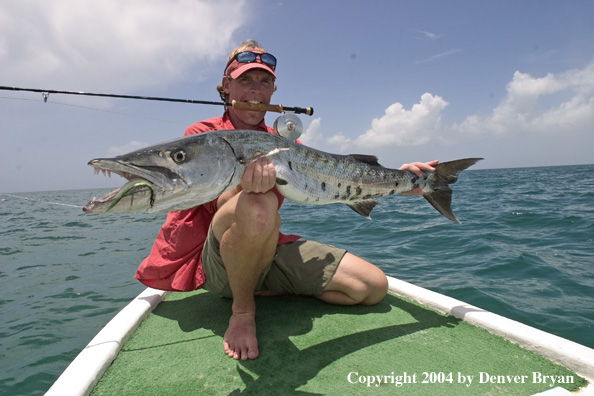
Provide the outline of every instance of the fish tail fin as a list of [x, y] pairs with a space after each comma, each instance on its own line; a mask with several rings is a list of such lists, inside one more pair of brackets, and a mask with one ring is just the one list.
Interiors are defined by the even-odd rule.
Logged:
[[477, 162], [483, 158], [469, 158], [441, 163], [435, 166], [435, 171], [433, 174], [433, 179], [429, 187], [430, 191], [423, 194], [423, 196], [435, 209], [447, 218], [455, 223], [460, 223], [452, 211], [451, 204], [452, 191], [449, 185], [457, 181], [459, 173]]

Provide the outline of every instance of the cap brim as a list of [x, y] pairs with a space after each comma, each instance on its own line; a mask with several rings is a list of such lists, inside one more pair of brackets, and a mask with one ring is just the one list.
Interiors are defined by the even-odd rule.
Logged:
[[275, 74], [274, 70], [267, 65], [262, 63], [255, 62], [249, 63], [242, 63], [240, 64], [235, 61], [228, 67], [231, 68], [236, 65], [240, 65], [228, 74], [234, 79], [235, 79], [244, 73], [249, 70], [256, 69], [261, 69], [270, 73], [276, 78], [276, 74]]

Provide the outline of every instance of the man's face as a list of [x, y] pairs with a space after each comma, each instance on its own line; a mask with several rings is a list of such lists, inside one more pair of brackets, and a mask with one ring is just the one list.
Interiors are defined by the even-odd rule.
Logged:
[[[269, 104], [274, 90], [274, 77], [269, 73], [260, 69], [253, 69], [245, 72], [236, 79], [231, 80], [225, 77], [222, 84], [224, 92], [228, 94], [229, 104], [234, 100], [242, 102], [251, 102]], [[244, 110], [239, 110], [230, 108], [230, 117], [236, 129], [252, 129], [258, 126], [265, 116], [265, 112]]]

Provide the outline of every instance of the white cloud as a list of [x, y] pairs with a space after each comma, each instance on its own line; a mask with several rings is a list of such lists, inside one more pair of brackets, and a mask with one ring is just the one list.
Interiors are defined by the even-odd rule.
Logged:
[[427, 31], [421, 30], [417, 30], [417, 31], [427, 38], [433, 40], [441, 38], [443, 36]]
[[453, 55], [459, 53], [463, 51], [462, 49], [452, 49], [454, 50], [450, 50], [442, 52], [419, 61], [414, 62], [415, 64], [419, 64], [431, 62], [439, 59]]
[[534, 134], [553, 136], [563, 136], [569, 134], [586, 136], [591, 135], [594, 122], [594, 61], [582, 69], [571, 70], [557, 74], [548, 74], [543, 77], [537, 78], [526, 73], [516, 72], [507, 86], [507, 96], [487, 115], [475, 114], [467, 116], [461, 124], [442, 124], [442, 116], [449, 103], [441, 97], [430, 93], [423, 94], [419, 102], [407, 110], [402, 104], [397, 102], [389, 106], [381, 117], [372, 120], [371, 127], [364, 133], [356, 137], [337, 132], [329, 138], [321, 134], [321, 119], [314, 120], [304, 135], [305, 143], [316, 146], [320, 143], [329, 151], [338, 152], [388, 151], [395, 148], [433, 144], [445, 144], [447, 135], [448, 143], [468, 143], [468, 133], [507, 136]]
[[341, 133], [338, 133], [327, 139], [326, 138], [326, 142], [329, 147], [336, 147], [338, 152], [345, 152], [351, 150], [352, 144], [352, 140], [348, 137]]
[[485, 133], [506, 134], [525, 134], [529, 133], [542, 134], [557, 134], [565, 132], [585, 132], [590, 131], [594, 122], [594, 61], [582, 69], [574, 69], [557, 75], [549, 74], [541, 78], [533, 77], [527, 73], [515, 72], [512, 81], [507, 84], [507, 95], [495, 109], [488, 116], [472, 115], [468, 117], [460, 124], [453, 127], [461, 132], [477, 134]]
[[315, 118], [310, 124], [303, 134], [300, 136], [299, 141], [311, 147], [314, 147], [321, 142], [323, 138], [321, 128], [321, 118]]
[[351, 142], [356, 146], [368, 149], [376, 149], [380, 148], [423, 145], [433, 139], [439, 139], [441, 127], [441, 113], [448, 104], [441, 96], [435, 96], [427, 92], [421, 96], [420, 102], [412, 106], [411, 110], [407, 110], [399, 103], [394, 103], [385, 110], [385, 114], [380, 118], [373, 119], [371, 128]]
[[44, 85], [40, 88], [95, 89], [116, 89], [121, 92], [140, 86], [166, 84], [176, 80], [185, 74], [194, 73], [197, 79], [200, 74], [198, 63], [219, 62], [231, 47], [230, 40], [234, 32], [243, 22], [246, 17], [245, 1], [213, 1], [181, 0], [157, 2], [140, 0], [119, 1], [115, 0], [94, 1], [90, 0], [21, 0], [7, 3], [0, 10], [0, 73], [7, 83], [25, 86]]

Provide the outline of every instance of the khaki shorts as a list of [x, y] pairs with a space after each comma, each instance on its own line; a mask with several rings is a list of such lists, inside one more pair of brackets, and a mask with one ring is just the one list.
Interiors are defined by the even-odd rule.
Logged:
[[[321, 295], [336, 271], [339, 263], [346, 252], [346, 250], [312, 241], [299, 240], [294, 242], [278, 245], [275, 256], [272, 261], [263, 272], [254, 291], [270, 291], [294, 294], [309, 295]], [[202, 288], [225, 297], [231, 298], [232, 296], [225, 268], [220, 255], [220, 245], [210, 228], [202, 253], [203, 270], [206, 278]]]

